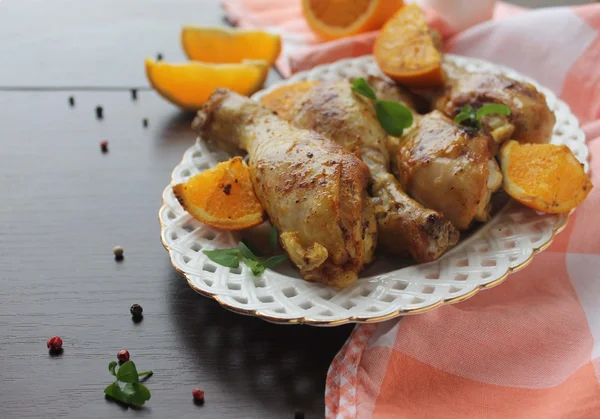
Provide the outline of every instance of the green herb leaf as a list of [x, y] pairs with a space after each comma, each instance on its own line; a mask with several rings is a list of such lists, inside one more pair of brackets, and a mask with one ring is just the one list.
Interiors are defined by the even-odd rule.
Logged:
[[108, 368], [110, 372], [113, 376], [117, 376], [116, 375], [115, 369], [118, 364], [117, 361], [111, 361], [109, 364]]
[[134, 406], [142, 406], [148, 400], [150, 400], [151, 396], [150, 390], [142, 384], [138, 382], [129, 383], [124, 386], [123, 392], [128, 395], [129, 403]]
[[268, 236], [269, 244], [272, 250], [277, 250], [279, 247], [279, 235], [277, 227], [273, 226], [272, 226]]
[[216, 249], [214, 250], [204, 250], [203, 252], [209, 259], [218, 264], [226, 267], [233, 268], [239, 268], [239, 254], [238, 249]]
[[454, 121], [458, 124], [460, 124], [468, 120], [474, 121], [476, 118], [476, 114], [474, 109], [469, 105], [465, 105], [457, 115], [455, 116]]
[[258, 276], [262, 274], [265, 270], [265, 268], [261, 261], [257, 260], [253, 260], [245, 258], [243, 258], [244, 263], [249, 267], [253, 274], [253, 275]]
[[358, 78], [353, 81], [352, 86], [352, 90], [357, 93], [367, 97], [373, 100], [376, 100], [376, 94], [372, 87], [368, 83], [364, 78]]
[[111, 384], [105, 388], [104, 393], [108, 396], [112, 398], [125, 404], [129, 404], [129, 399], [126, 394], [122, 391], [118, 383], [116, 381]]
[[411, 111], [405, 106], [399, 103], [388, 101], [377, 100], [375, 104], [375, 108], [378, 119], [381, 125], [387, 133], [393, 136], [398, 136], [402, 135], [404, 128], [407, 128], [411, 126], [413, 122], [413, 116]]
[[258, 261], [258, 257], [246, 246], [246, 244], [241, 241], [240, 241], [238, 245], [238, 249], [243, 258], [255, 261]]
[[121, 365], [117, 371], [116, 376], [118, 380], [122, 382], [129, 383], [138, 382], [139, 378], [137, 370], [133, 361], [127, 361]]
[[502, 104], [490, 103], [491, 104], [486, 104], [481, 107], [477, 110], [475, 118], [479, 121], [481, 117], [491, 114], [510, 115], [512, 110], [507, 106]]
[[134, 395], [136, 391], [133, 385], [135, 383], [127, 383], [122, 390], [123, 393], [129, 398], [133, 395]]
[[272, 257], [271, 257], [264, 261], [263, 263], [263, 267], [271, 269], [279, 265], [289, 259], [288, 258], [287, 255], [277, 255]]
[[259, 256], [261, 252], [260, 251], [254, 244], [247, 239], [244, 239], [243, 242], [246, 246], [255, 256]]
[[[120, 366], [116, 373], [117, 380], [105, 388], [104, 392], [107, 396], [125, 404], [135, 406], [142, 406], [146, 401], [150, 399], [150, 390], [139, 382], [140, 375], [153, 375], [151, 370], [138, 373], [133, 361], [127, 361]], [[117, 364], [116, 361], [109, 362], [109, 369], [113, 375]], [[120, 387], [119, 382], [127, 383], [123, 388]]]

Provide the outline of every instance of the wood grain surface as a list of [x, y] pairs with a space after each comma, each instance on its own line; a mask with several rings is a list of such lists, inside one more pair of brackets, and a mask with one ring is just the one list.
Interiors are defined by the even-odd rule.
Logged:
[[[159, 418], [193, 417], [224, 418], [293, 418], [296, 411], [306, 411], [306, 417], [322, 417], [324, 412], [324, 382], [329, 363], [346, 338], [352, 327], [325, 329], [297, 326], [280, 326], [229, 312], [216, 303], [195, 293], [173, 269], [159, 238], [158, 212], [162, 190], [169, 182], [170, 172], [196, 137], [189, 127], [192, 115], [182, 113], [150, 92], [140, 92], [136, 102], [125, 92], [5, 92], [0, 94], [0, 123], [2, 151], [0, 155], [0, 192], [5, 201], [0, 207], [0, 354], [0, 418], [55, 417], [84, 418], [114, 418], [144, 415]], [[120, 348], [128, 349], [139, 368], [155, 370], [147, 383], [153, 398], [140, 411], [127, 411], [103, 398], [103, 388], [112, 381], [106, 366]], [[64, 353], [56, 358], [49, 355], [45, 345], [47, 337], [60, 334], [64, 342]], [[135, 325], [128, 312], [132, 303], [144, 306], [144, 321]], [[191, 390], [198, 385], [206, 391], [206, 404], [201, 407], [193, 404]], [[124, 262], [115, 262], [111, 248], [121, 244], [125, 252]], [[110, 152], [101, 154], [99, 142], [107, 138]], [[104, 108], [104, 120], [96, 120], [95, 106]], [[68, 96], [75, 96], [75, 107], [69, 107]], [[143, 128], [142, 118], [149, 118], [149, 128]]]

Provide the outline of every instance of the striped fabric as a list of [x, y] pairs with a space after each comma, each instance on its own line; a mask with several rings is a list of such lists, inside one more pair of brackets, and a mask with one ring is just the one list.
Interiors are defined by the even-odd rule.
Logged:
[[[600, 5], [525, 11], [499, 4], [494, 18], [450, 37], [447, 43], [450, 52], [482, 58], [512, 67], [552, 89], [571, 106], [586, 131], [591, 153], [592, 181], [596, 186], [549, 249], [538, 255], [527, 268], [513, 275], [501, 286], [483, 292], [464, 302], [422, 314], [379, 324], [357, 326], [332, 363], [327, 377], [326, 410], [327, 418], [600, 418], [600, 160], [595, 156], [600, 156]], [[244, 26], [266, 27], [283, 33], [287, 46], [279, 64], [283, 74], [340, 58], [369, 53], [374, 34], [320, 45], [307, 31], [301, 17], [298, 1], [224, 0], [224, 5], [230, 16]], [[439, 18], [433, 18], [434, 25], [444, 24]], [[442, 32], [452, 35], [447, 24]]]

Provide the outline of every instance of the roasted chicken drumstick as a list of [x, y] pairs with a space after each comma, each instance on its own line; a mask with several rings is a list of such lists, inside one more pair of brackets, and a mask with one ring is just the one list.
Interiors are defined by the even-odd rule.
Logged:
[[249, 153], [253, 185], [258, 198], [280, 233], [280, 242], [304, 279], [339, 286], [347, 286], [355, 281], [364, 264], [372, 260], [377, 238], [375, 217], [372, 204], [367, 193], [369, 174], [368, 168], [358, 157], [317, 133], [296, 128], [279, 118], [259, 103], [224, 89], [218, 89], [208, 100], [194, 121], [194, 126], [203, 138], [218, 143], [220, 148], [231, 151], [243, 149]]
[[490, 199], [492, 194], [500, 188], [502, 181], [502, 175], [494, 156], [494, 141], [483, 131], [475, 131], [457, 124], [438, 111], [434, 111], [417, 119], [415, 128], [395, 142], [396, 154], [397, 173], [403, 187], [411, 196], [422, 204], [438, 211], [460, 230], [468, 229], [473, 220], [488, 221], [490, 214]]
[[311, 88], [295, 106], [291, 112], [293, 124], [299, 127], [316, 131], [359, 156], [368, 167], [371, 175], [371, 194], [376, 205], [380, 245], [387, 251], [410, 254], [417, 262], [425, 262], [435, 260], [458, 240], [458, 233], [451, 224], [435, 211], [425, 208], [406, 194], [395, 177], [390, 172], [390, 160], [386, 144], [387, 135], [378, 121], [372, 101], [353, 92], [350, 83], [344, 80], [320, 82]]
[[470, 72], [446, 61], [443, 66], [446, 76], [446, 83], [444, 88], [434, 99], [434, 107], [452, 119], [467, 104], [476, 108], [486, 103], [497, 103], [507, 105], [511, 110], [511, 115], [507, 116], [495, 114], [484, 116], [481, 120], [484, 129], [499, 144], [511, 138], [520, 142], [546, 143], [550, 141], [555, 121], [555, 116], [548, 106], [544, 95], [529, 83], [517, 81], [503, 75], [487, 73]]

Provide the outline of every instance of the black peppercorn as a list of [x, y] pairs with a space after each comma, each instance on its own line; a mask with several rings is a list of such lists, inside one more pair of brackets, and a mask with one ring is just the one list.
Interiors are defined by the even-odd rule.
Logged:
[[73, 96], [70, 96], [69, 98], [69, 102], [70, 106], [74, 106], [75, 104], [75, 100]]
[[158, 53], [157, 56], [157, 61], [162, 61], [163, 57], [161, 53]]
[[139, 304], [133, 304], [130, 309], [130, 312], [133, 317], [136, 318], [142, 317], [143, 309]]
[[96, 116], [98, 119], [102, 119], [103, 117], [103, 108], [101, 106], [97, 106], [96, 109]]
[[144, 127], [148, 127], [148, 120], [149, 119], [145, 118], [143, 120], [143, 125]]
[[137, 100], [137, 89], [131, 89], [131, 96], [133, 100]]

